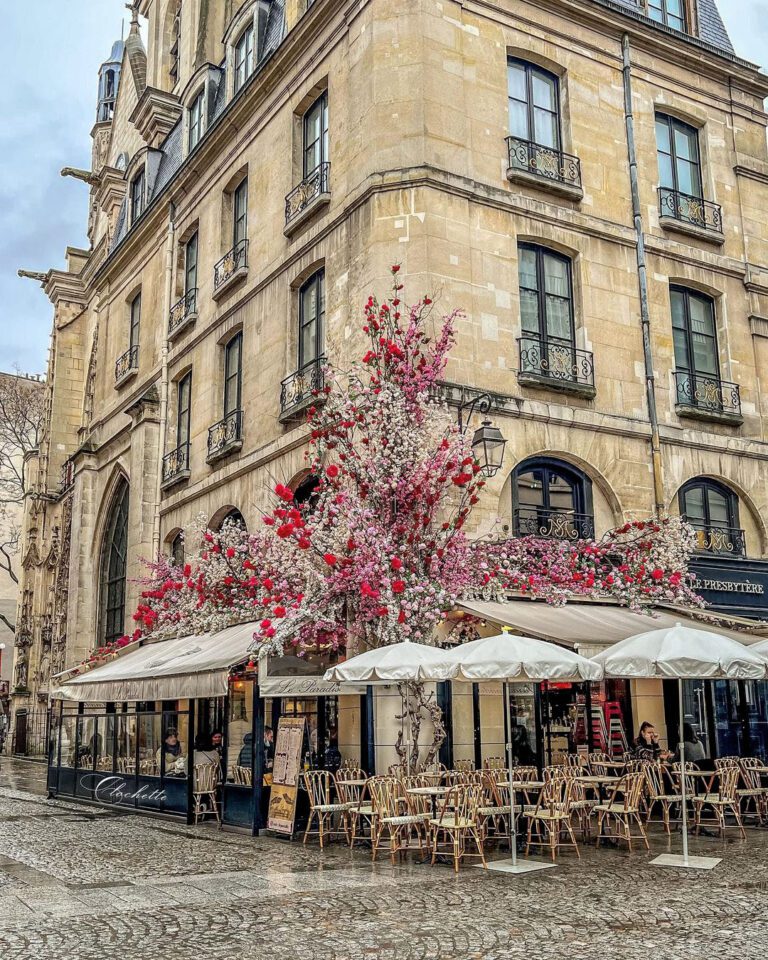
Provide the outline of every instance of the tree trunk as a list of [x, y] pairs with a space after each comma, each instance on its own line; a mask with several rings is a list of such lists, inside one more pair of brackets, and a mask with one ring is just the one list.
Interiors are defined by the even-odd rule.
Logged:
[[[401, 766], [413, 773], [417, 773], [420, 769], [432, 766], [438, 760], [440, 748], [447, 735], [444, 723], [442, 710], [436, 701], [434, 692], [426, 694], [424, 683], [408, 682], [398, 684], [398, 690], [403, 700], [404, 708], [403, 713], [395, 717], [400, 721], [408, 720], [408, 733], [400, 730], [395, 747]], [[420, 762], [421, 753], [419, 743], [421, 727], [424, 719], [430, 719], [433, 725], [433, 739], [422, 762]]]

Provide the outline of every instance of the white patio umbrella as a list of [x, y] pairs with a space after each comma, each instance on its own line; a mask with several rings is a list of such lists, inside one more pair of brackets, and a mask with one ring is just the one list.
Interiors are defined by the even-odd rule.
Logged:
[[[712, 632], [686, 627], [678, 623], [675, 627], [651, 631], [636, 635], [619, 642], [596, 656], [592, 659], [604, 668], [606, 677], [635, 679], [648, 678], [678, 679], [680, 769], [685, 770], [685, 751], [683, 730], [683, 680], [721, 679], [738, 680], [760, 680], [768, 676], [768, 661], [753, 649], [728, 637]], [[686, 779], [683, 773], [681, 780], [683, 855], [664, 855], [651, 862], [666, 866], [678, 866], [711, 869], [721, 861], [717, 858], [690, 857], [688, 846]]]
[[[514, 762], [512, 747], [512, 719], [508, 683], [518, 681], [597, 681], [603, 678], [603, 669], [598, 664], [569, 650], [541, 640], [512, 634], [506, 627], [501, 634], [472, 641], [455, 648], [450, 655], [454, 671], [446, 673], [441, 664], [424, 666], [423, 679], [436, 680], [456, 679], [469, 682], [501, 680], [504, 684], [505, 707], [507, 714], [507, 761], [511, 779]], [[553, 865], [528, 862], [519, 864], [517, 860], [514, 786], [510, 782], [510, 843], [512, 855], [511, 861], [495, 861], [488, 868], [514, 873], [524, 873], [546, 868]]]
[[[349, 659], [331, 668], [325, 673], [324, 678], [327, 682], [348, 683], [385, 684], [421, 681], [424, 667], [428, 665], [448, 672], [452, 667], [448, 652], [443, 649], [409, 641], [373, 649]], [[408, 760], [408, 769], [410, 772], [410, 747], [407, 752]], [[409, 716], [409, 741], [411, 734], [411, 725]]]
[[752, 652], [758, 654], [764, 658], [768, 658], [768, 639], [757, 642], [747, 648]]

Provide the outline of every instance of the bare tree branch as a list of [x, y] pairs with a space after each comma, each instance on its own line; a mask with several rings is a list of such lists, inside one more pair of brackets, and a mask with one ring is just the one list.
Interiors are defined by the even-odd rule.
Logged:
[[16, 626], [14, 622], [10, 621], [7, 616], [0, 612], [0, 622], [4, 623], [11, 632], [15, 634], [16, 630]]

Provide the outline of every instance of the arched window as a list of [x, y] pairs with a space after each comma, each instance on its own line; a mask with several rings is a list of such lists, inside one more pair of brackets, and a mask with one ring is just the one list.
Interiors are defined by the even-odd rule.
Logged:
[[594, 523], [592, 502], [591, 481], [579, 470], [564, 462], [551, 458], [537, 458], [522, 462], [514, 471], [512, 487], [514, 533], [518, 536], [534, 536], [569, 540], [594, 538]]
[[99, 636], [102, 644], [112, 643], [125, 634], [125, 601], [127, 562], [129, 487], [127, 481], [122, 480], [115, 493], [109, 515], [102, 545], [100, 568], [100, 594], [101, 610]]
[[224, 516], [218, 525], [217, 529], [221, 530], [225, 524], [232, 526], [232, 525], [240, 527], [245, 532], [247, 532], [247, 526], [243, 516], [237, 508], [233, 508]]
[[724, 485], [714, 480], [706, 478], [697, 478], [683, 485], [679, 493], [679, 508], [681, 514], [695, 530], [700, 550], [721, 555], [745, 556], [745, 542], [744, 531], [739, 528], [739, 510], [738, 499], [734, 492]]
[[170, 549], [170, 557], [174, 565], [178, 567], [183, 567], [185, 560], [184, 536], [183, 531], [179, 531], [171, 542]]
[[316, 491], [320, 481], [316, 475], [312, 474], [308, 474], [298, 485], [294, 492], [294, 501], [296, 505], [300, 507], [306, 504], [308, 512], [312, 512], [317, 501], [318, 495]]

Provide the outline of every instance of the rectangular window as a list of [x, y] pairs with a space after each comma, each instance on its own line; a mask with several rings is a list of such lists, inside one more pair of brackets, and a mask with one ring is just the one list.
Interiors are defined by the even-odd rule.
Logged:
[[676, 367], [678, 371], [715, 379], [719, 379], [719, 362], [714, 304], [711, 298], [688, 289], [673, 287], [670, 292], [671, 300], [673, 335]]
[[324, 270], [320, 270], [309, 279], [301, 288], [299, 292], [299, 317], [298, 360], [299, 370], [316, 359], [322, 354], [322, 333], [324, 322], [325, 309]]
[[656, 114], [656, 132], [660, 185], [662, 189], [676, 191], [690, 197], [702, 198], [702, 182], [701, 167], [697, 129], [672, 117], [662, 114]]
[[203, 122], [204, 112], [203, 107], [205, 90], [203, 88], [192, 103], [189, 109], [189, 127], [188, 140], [190, 152], [198, 144], [202, 136], [203, 130]]
[[249, 25], [240, 38], [235, 46], [235, 92], [239, 91], [253, 71], [254, 65], [254, 30], [252, 25]]
[[520, 60], [510, 59], [508, 63], [508, 83], [509, 129], [511, 136], [556, 150], [561, 150], [561, 139], [559, 109], [559, 82], [557, 77], [534, 65]]
[[649, 17], [656, 22], [662, 23], [676, 30], [684, 31], [686, 27], [684, 5], [684, 0], [648, 0], [647, 5], [647, 12]]
[[141, 312], [141, 292], [131, 301], [130, 308], [130, 320], [129, 343], [130, 348], [138, 347], [139, 343], [140, 320]]
[[521, 327], [524, 335], [538, 337], [543, 341], [549, 340], [574, 342], [572, 285], [571, 278], [571, 264], [567, 258], [541, 247], [521, 245], [519, 249], [519, 266], [521, 309]]
[[329, 158], [328, 139], [328, 99], [326, 91], [311, 107], [304, 116], [303, 125], [303, 177], [307, 178], [311, 174], [323, 163], [327, 162]]
[[145, 172], [143, 167], [140, 172], [133, 179], [130, 186], [130, 202], [131, 224], [135, 222], [142, 213], [145, 208]]
[[226, 344], [225, 351], [224, 409], [224, 418], [240, 409], [241, 399], [242, 364], [242, 333], [238, 333]]
[[234, 192], [233, 203], [233, 245], [236, 249], [239, 244], [247, 239], [248, 194], [248, 179], [246, 178], [241, 183]]
[[177, 389], [177, 446], [189, 443], [190, 437], [190, 421], [191, 399], [192, 371], [190, 371], [178, 382]]
[[185, 268], [184, 291], [185, 295], [188, 295], [197, 288], [198, 264], [198, 234], [196, 231], [186, 244], [185, 249]]

